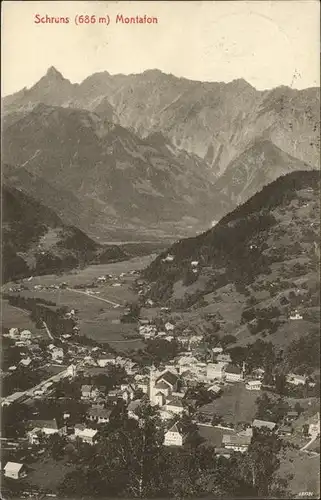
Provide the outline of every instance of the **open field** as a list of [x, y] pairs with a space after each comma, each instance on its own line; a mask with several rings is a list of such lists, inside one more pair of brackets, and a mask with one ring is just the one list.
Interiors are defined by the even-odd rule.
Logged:
[[223, 417], [224, 422], [234, 424], [241, 422], [252, 422], [253, 418], [255, 417], [256, 407], [255, 401], [262, 391], [248, 391], [242, 383], [236, 383], [224, 387], [222, 396], [210, 403], [201, 407], [201, 411], [209, 414], [221, 416]]
[[236, 433], [232, 430], [221, 429], [219, 428], [206, 425], [198, 424], [198, 430], [199, 434], [204, 440], [203, 444], [206, 445], [218, 448], [222, 447], [222, 443], [223, 435], [227, 434], [232, 435]]
[[32, 469], [27, 478], [29, 484], [41, 488], [54, 492], [62, 481], [67, 473], [72, 471], [73, 467], [67, 465], [65, 461], [55, 461], [51, 459], [44, 460], [39, 460], [35, 463], [31, 464], [30, 468]]
[[[102, 275], [109, 274], [116, 276], [122, 273], [126, 273], [135, 270], [141, 270], [148, 266], [153, 261], [157, 254], [151, 254], [119, 262], [107, 264], [92, 265], [82, 269], [77, 269], [58, 276], [53, 274], [40, 276], [35, 276], [30, 280], [27, 278], [21, 281], [30, 286], [39, 284], [46, 285], [51, 285], [64, 282], [67, 282], [69, 286], [72, 286], [90, 282]], [[1, 288], [4, 290], [8, 290], [13, 283], [7, 283]]]
[[48, 338], [45, 330], [37, 329], [34, 324], [29, 317], [29, 312], [20, 309], [10, 305], [7, 300], [1, 300], [1, 316], [2, 328], [8, 328], [15, 327], [21, 329], [27, 329], [31, 331], [35, 336]]
[[[284, 457], [281, 458], [281, 463], [278, 475], [283, 478], [289, 477], [288, 487], [294, 496], [299, 495], [303, 498], [319, 498], [320, 490], [320, 456], [310, 456], [305, 453], [300, 453], [295, 450], [287, 450]], [[309, 494], [307, 495], [302, 495], [303, 491]]]
[[[139, 339], [129, 339], [137, 333], [135, 324], [123, 324], [119, 322], [127, 302], [134, 301], [137, 297], [132, 289], [132, 285], [137, 276], [128, 274], [121, 278], [116, 279], [120, 274], [143, 269], [154, 259], [155, 255], [149, 255], [131, 259], [126, 261], [110, 264], [91, 266], [64, 274], [60, 276], [52, 275], [38, 276], [23, 280], [28, 289], [18, 293], [26, 297], [40, 298], [54, 302], [59, 306], [66, 306], [77, 311], [78, 323], [80, 333], [100, 342], [110, 342], [111, 346], [118, 350], [125, 351], [130, 349], [142, 347], [144, 343]], [[98, 293], [91, 295], [82, 290], [72, 289], [77, 285], [90, 284], [100, 276], [109, 274], [116, 278], [101, 284], [93, 290]], [[8, 326], [19, 326], [15, 320], [15, 316], [25, 319], [29, 317], [27, 312], [25, 317], [23, 312], [7, 304], [13, 324], [7, 321]], [[69, 288], [35, 290], [33, 286], [38, 285], [48, 286], [60, 284], [66, 282]], [[7, 291], [13, 285], [9, 283], [3, 286], [3, 292]], [[33, 332], [36, 327], [29, 321], [29, 327]], [[112, 286], [117, 282], [121, 286]], [[119, 308], [114, 306], [119, 304]]]

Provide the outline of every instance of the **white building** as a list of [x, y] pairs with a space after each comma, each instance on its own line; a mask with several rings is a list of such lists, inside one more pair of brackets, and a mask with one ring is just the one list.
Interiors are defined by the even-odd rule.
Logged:
[[174, 256], [169, 254], [164, 258], [163, 257], [162, 262], [173, 262], [174, 260]]
[[111, 412], [111, 410], [109, 410], [102, 408], [90, 408], [87, 413], [89, 420], [96, 423], [101, 424], [108, 423], [110, 418]]
[[41, 420], [37, 421], [34, 421], [35, 427], [30, 431], [27, 434], [30, 444], [39, 444], [39, 435], [43, 433], [46, 437], [55, 434], [62, 434], [66, 431], [64, 426], [60, 428], [59, 427], [56, 419], [45, 421]]
[[217, 356], [217, 362], [221, 362], [226, 363], [226, 364], [231, 363], [231, 358], [230, 354], [219, 353]]
[[86, 428], [85, 426], [81, 424], [77, 424], [75, 427], [75, 431], [74, 436], [79, 438], [84, 442], [91, 445], [94, 444], [95, 438], [97, 434], [98, 431], [93, 429]]
[[232, 364], [230, 364], [225, 367], [225, 378], [227, 382], [238, 382], [242, 380], [243, 380], [243, 371], [238, 367]]
[[62, 362], [64, 355], [63, 349], [61, 348], [57, 348], [55, 347], [51, 352], [52, 360], [58, 362]]
[[276, 427], [276, 423], [274, 422], [262, 420], [256, 419], [254, 419], [252, 424], [252, 428], [259, 428], [257, 429], [263, 428], [267, 428], [272, 431]]
[[175, 398], [165, 403], [166, 404], [165, 409], [168, 411], [178, 415], [180, 415], [184, 412], [184, 408], [182, 402], [179, 398]]
[[13, 462], [7, 462], [6, 466], [4, 468], [4, 476], [12, 479], [20, 479], [27, 476], [24, 464]]
[[299, 314], [297, 310], [295, 311], [292, 313], [291, 312], [290, 319], [293, 320], [302, 320], [303, 318], [304, 317], [300, 314]]
[[163, 444], [166, 446], [181, 446], [183, 445], [185, 440], [183, 435], [178, 429], [176, 424], [175, 424], [165, 433], [164, 442]]
[[32, 335], [30, 331], [28, 330], [23, 330], [20, 334], [20, 339], [23, 340], [30, 340]]
[[168, 410], [160, 409], [159, 412], [160, 417], [162, 421], [163, 421], [171, 420], [173, 418], [173, 414], [172, 413], [167, 411]]
[[26, 367], [28, 367], [32, 362], [32, 361], [30, 357], [29, 357], [22, 359], [20, 362], [20, 364]]
[[216, 395], [220, 393], [222, 390], [222, 389], [219, 385], [213, 384], [215, 385], [211, 385], [207, 390], [212, 393]]
[[113, 364], [111, 365], [115, 364], [115, 357], [111, 355], [104, 355], [97, 359], [97, 364], [101, 367], [105, 367], [108, 365]]
[[167, 331], [173, 331], [175, 327], [172, 323], [168, 322], [165, 325], [166, 332]]
[[153, 403], [156, 405], [159, 405], [161, 408], [165, 403], [166, 399], [164, 393], [159, 391], [159, 392], [156, 393], [153, 399]]
[[77, 372], [77, 368], [76, 365], [72, 364], [67, 367], [66, 372], [67, 376], [74, 378], [75, 377]]
[[217, 379], [218, 380], [222, 380], [224, 377], [226, 363], [222, 362], [218, 362], [220, 363], [208, 363], [206, 367], [206, 375], [209, 380], [213, 380]]
[[224, 444], [225, 448], [230, 449], [243, 453], [247, 451], [249, 446], [251, 442], [251, 436], [249, 435], [239, 435], [241, 434], [236, 435], [232, 435], [226, 434], [227, 435], [223, 435], [222, 443]]
[[316, 415], [309, 420], [309, 427], [308, 432], [310, 436], [319, 435], [320, 433], [320, 414], [319, 411]]
[[246, 383], [246, 389], [251, 390], [261, 390], [262, 384], [263, 383], [259, 380], [251, 380]]
[[129, 401], [133, 400], [135, 392], [134, 388], [130, 385], [126, 385], [128, 386], [121, 386], [122, 395], [122, 399], [128, 403]]
[[10, 328], [9, 331], [8, 336], [12, 339], [16, 339], [20, 338], [20, 336], [18, 328]]
[[287, 375], [286, 380], [289, 384], [297, 386], [299, 385], [303, 385], [306, 383], [307, 379], [305, 376], [298, 375], [291, 373]]

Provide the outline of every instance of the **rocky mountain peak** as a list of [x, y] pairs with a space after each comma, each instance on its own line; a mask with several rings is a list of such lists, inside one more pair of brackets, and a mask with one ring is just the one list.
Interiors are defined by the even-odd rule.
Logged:
[[45, 76], [47, 79], [64, 80], [65, 80], [61, 72], [60, 72], [53, 66], [52, 66], [48, 68], [48, 69]]

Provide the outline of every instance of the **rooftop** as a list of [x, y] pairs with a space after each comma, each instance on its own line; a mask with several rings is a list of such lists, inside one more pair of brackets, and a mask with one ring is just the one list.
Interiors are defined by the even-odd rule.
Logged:
[[56, 419], [52, 419], [50, 420], [35, 420], [32, 422], [37, 428], [42, 429], [46, 428], [47, 429], [53, 429], [58, 430], [59, 428]]
[[183, 406], [182, 401], [180, 399], [176, 398], [174, 399], [173, 399], [166, 403], [168, 407], [169, 406], [170, 406], [182, 408]]
[[137, 409], [140, 405], [141, 404], [141, 400], [134, 400], [129, 403], [128, 408], [127, 406], [128, 411], [133, 411]]
[[23, 466], [23, 464], [14, 462], [7, 462], [6, 466], [4, 467], [5, 471], [7, 471], [9, 470], [13, 472], [19, 472]]
[[96, 435], [98, 431], [93, 429], [87, 428], [83, 429], [81, 429], [81, 434], [83, 437], [87, 437], [91, 438], [95, 436]]
[[251, 436], [243, 435], [236, 435], [224, 434], [222, 440], [223, 444], [227, 445], [244, 446], [249, 445], [251, 442]]
[[107, 409], [101, 408], [92, 408], [88, 410], [88, 415], [95, 417], [109, 418], [112, 412], [112, 411]]
[[167, 432], [175, 432], [180, 434], [180, 430], [179, 432], [176, 422]]
[[225, 371], [226, 373], [237, 374], [241, 374], [242, 372], [242, 370], [238, 367], [236, 365], [230, 364], [226, 366]]
[[93, 387], [92, 385], [82, 385], [81, 387], [81, 391], [84, 392], [91, 392]]
[[166, 372], [159, 377], [158, 376], [157, 382], [162, 381], [163, 381], [173, 386], [174, 385], [177, 383], [178, 379], [178, 378], [176, 375], [169, 371], [166, 371]]
[[260, 428], [265, 427], [270, 428], [268, 429], [272, 430], [275, 428], [276, 424], [275, 422], [267, 421], [256, 419], [254, 419], [252, 425], [252, 427]]

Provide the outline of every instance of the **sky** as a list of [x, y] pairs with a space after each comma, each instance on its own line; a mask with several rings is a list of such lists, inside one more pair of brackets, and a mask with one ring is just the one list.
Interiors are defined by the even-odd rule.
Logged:
[[[30, 87], [44, 75], [50, 66], [54, 66], [73, 83], [80, 82], [95, 72], [106, 71], [112, 74], [128, 74], [156, 68], [168, 73], [195, 80], [228, 82], [242, 77], [259, 90], [269, 89], [281, 85], [285, 85], [299, 89], [320, 85], [320, 42], [319, 27], [320, 5], [319, 0], [227, 1], [150, 1], [146, 2], [68, 1], [14, 1], [2, 2], [2, 81], [2, 95], [8, 95], [25, 87]], [[158, 19], [158, 24], [115, 24], [117, 13], [126, 17], [147, 15]], [[35, 24], [35, 14], [70, 18], [69, 24]], [[74, 23], [76, 14], [96, 16], [96, 23], [88, 25]], [[109, 15], [110, 22], [108, 26], [97, 22], [97, 18]]]

